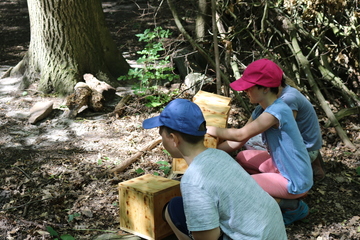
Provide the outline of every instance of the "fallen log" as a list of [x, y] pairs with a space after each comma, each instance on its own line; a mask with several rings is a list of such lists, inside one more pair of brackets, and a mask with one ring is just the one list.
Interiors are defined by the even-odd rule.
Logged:
[[118, 166], [110, 170], [110, 173], [116, 173], [120, 172], [124, 170], [131, 164], [135, 161], [147, 151], [151, 150], [152, 149], [158, 145], [162, 140], [161, 136], [160, 138], [157, 139], [151, 142], [146, 146], [143, 148], [133, 156], [127, 159], [120, 164], [120, 166]]
[[91, 74], [88, 73], [83, 75], [85, 82], [93, 92], [97, 92], [104, 97], [104, 101], [107, 101], [113, 99], [115, 95], [116, 91], [112, 86], [104, 82], [99, 80]]

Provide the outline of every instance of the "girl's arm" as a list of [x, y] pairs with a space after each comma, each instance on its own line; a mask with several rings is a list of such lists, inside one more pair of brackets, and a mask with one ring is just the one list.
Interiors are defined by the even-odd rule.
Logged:
[[258, 118], [249, 122], [243, 127], [239, 129], [233, 128], [221, 128], [210, 126], [207, 127], [207, 133], [211, 135], [219, 138], [224, 140], [240, 142], [246, 142], [250, 138], [256, 135], [265, 131], [271, 127], [279, 127], [279, 120], [272, 115], [264, 111]]

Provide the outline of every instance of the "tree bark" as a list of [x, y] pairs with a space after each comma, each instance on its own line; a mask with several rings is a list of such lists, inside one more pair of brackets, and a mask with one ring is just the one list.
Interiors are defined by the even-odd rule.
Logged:
[[210, 7], [208, 0], [197, 0], [198, 6], [198, 13], [196, 17], [195, 24], [195, 30], [196, 40], [199, 42], [204, 42], [207, 30], [209, 28], [208, 23], [210, 20]]
[[220, 57], [218, 45], [218, 35], [216, 11], [216, 2], [215, 0], [211, 0], [212, 18], [213, 39], [214, 43], [214, 55], [215, 59], [216, 81], [216, 86], [217, 94], [221, 95], [221, 88], [222, 84], [220, 70]]
[[11, 74], [14, 76], [21, 76], [23, 81], [22, 87], [26, 87], [37, 80], [38, 90], [46, 93], [55, 92], [66, 95], [72, 92], [76, 83], [82, 81], [82, 77], [84, 73], [93, 73], [99, 79], [113, 86], [118, 86], [117, 77], [128, 72], [129, 66], [125, 59], [121, 55], [112, 39], [109, 31], [105, 25], [105, 21], [100, 0], [89, 0], [85, 1], [77, 0], [65, 0], [61, 1], [53, 0], [27, 0], [28, 5], [31, 29], [31, 38], [28, 51], [21, 62], [14, 68]]

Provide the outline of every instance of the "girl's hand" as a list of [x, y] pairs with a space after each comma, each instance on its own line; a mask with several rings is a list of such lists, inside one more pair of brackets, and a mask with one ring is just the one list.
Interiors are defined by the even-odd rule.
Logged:
[[216, 136], [217, 128], [218, 127], [211, 126], [207, 126], [207, 134], [211, 135], [216, 137], [217, 135]]

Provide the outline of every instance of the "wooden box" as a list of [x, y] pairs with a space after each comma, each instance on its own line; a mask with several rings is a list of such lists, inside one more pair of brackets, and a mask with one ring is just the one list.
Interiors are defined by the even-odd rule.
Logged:
[[148, 174], [118, 184], [119, 196], [119, 202], [120, 228], [123, 230], [139, 236], [146, 239], [161, 239], [174, 233], [163, 217], [163, 210], [165, 205], [175, 196], [181, 196], [180, 189], [180, 182], [178, 181], [150, 174]]
[[[176, 174], [183, 174], [186, 170], [188, 168], [188, 164], [186, 162], [183, 158], [173, 158], [172, 161], [172, 172]], [[204, 145], [209, 148], [217, 148], [218, 140], [218, 139], [206, 133], [204, 141]]]
[[[213, 126], [217, 127], [226, 128], [227, 127], [228, 117], [229, 115], [231, 98], [203, 91], [200, 90], [193, 98], [193, 102], [197, 104], [200, 108], [203, 114], [206, 121], [207, 126]], [[185, 160], [181, 158], [174, 158], [172, 162], [172, 172], [176, 174], [183, 174], [188, 166]], [[204, 145], [209, 148], [217, 148], [218, 143], [218, 139], [206, 134], [204, 141]]]

